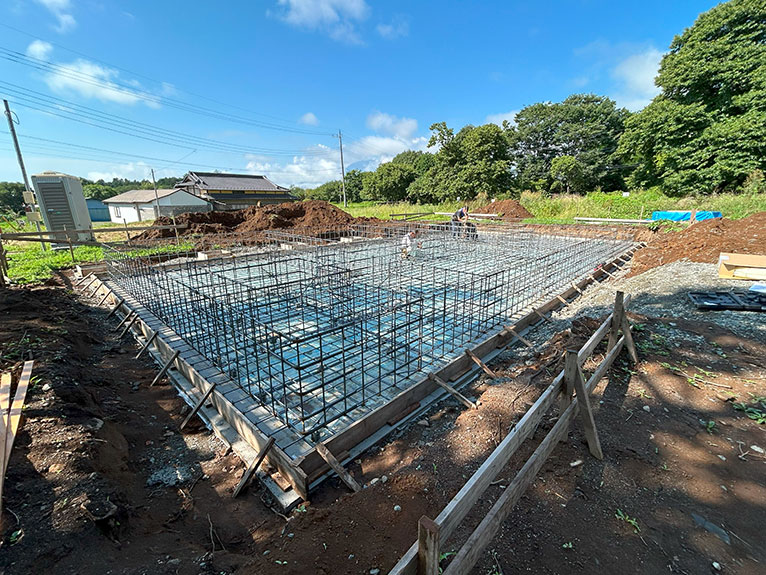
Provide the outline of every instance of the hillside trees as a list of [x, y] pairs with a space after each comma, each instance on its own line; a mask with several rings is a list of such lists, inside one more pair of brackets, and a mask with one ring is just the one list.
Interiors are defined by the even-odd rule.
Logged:
[[581, 168], [581, 191], [601, 187], [605, 192], [623, 188], [624, 169], [616, 153], [626, 120], [630, 114], [626, 109], [618, 107], [614, 101], [606, 97], [589, 94], [574, 94], [559, 103], [537, 103], [523, 109], [516, 115], [516, 125], [509, 129], [508, 136], [517, 188], [539, 188], [549, 190], [555, 180], [551, 172], [553, 162], [557, 157], [569, 156], [575, 159]]
[[643, 110], [628, 120], [619, 150], [627, 161], [640, 164], [629, 181], [635, 187], [658, 185], [669, 195], [731, 191], [740, 188], [750, 173], [766, 170], [766, 4], [761, 0], [730, 0], [700, 15], [694, 25], [673, 40], [668, 54], [663, 58], [656, 81], [662, 92]]

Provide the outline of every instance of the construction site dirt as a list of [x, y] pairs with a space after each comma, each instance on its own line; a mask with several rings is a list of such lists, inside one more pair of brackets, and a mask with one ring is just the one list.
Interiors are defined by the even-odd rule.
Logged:
[[[166, 380], [149, 388], [159, 368], [146, 356], [135, 360], [139, 343], [115, 330], [117, 320], [95, 298], [73, 297], [69, 275], [44, 288], [12, 288], [0, 294], [2, 368], [17, 368], [31, 355], [38, 365], [6, 481], [0, 566], [4, 573], [312, 573], [386, 573], [417, 538], [417, 520], [423, 515], [435, 518], [561, 369], [563, 351], [586, 340], [600, 322], [583, 314], [553, 336], [544, 328], [524, 335], [537, 349], [514, 346], [490, 363], [498, 378], [483, 377], [462, 390], [481, 407], [468, 411], [452, 396], [352, 461], [346, 468], [365, 489], [353, 494], [335, 477], [311, 493], [310, 502], [282, 515], [270, 509], [268, 493], [257, 483], [237, 499], [230, 497], [245, 467], [197, 418], [182, 432], [178, 429], [189, 409]], [[559, 445], [475, 568], [476, 573], [508, 573], [518, 569], [531, 573], [708, 573], [717, 565], [726, 573], [759, 574], [766, 562], [759, 527], [766, 516], [764, 474], [765, 427], [736, 406], [756, 405], [766, 394], [766, 342], [738, 336], [714, 322], [630, 315], [641, 358], [636, 366], [623, 354], [593, 396], [605, 460], [590, 457], [579, 422]], [[443, 549], [444, 567], [557, 417], [555, 409], [518, 453]], [[757, 314], [743, 312], [742, 321], [763, 321]]]

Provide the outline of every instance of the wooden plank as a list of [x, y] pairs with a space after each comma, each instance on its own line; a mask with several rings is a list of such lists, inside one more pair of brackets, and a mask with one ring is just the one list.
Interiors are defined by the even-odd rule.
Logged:
[[322, 442], [318, 442], [315, 447], [320, 455], [337, 474], [340, 478], [352, 491], [357, 492], [361, 491], [361, 487], [342, 466]]
[[622, 327], [623, 334], [625, 338], [625, 344], [628, 350], [630, 357], [634, 364], [638, 364], [638, 357], [636, 348], [631, 331], [631, 327], [627, 318], [627, 314], [623, 314], [622, 321], [621, 323]]
[[[561, 406], [560, 411], [564, 412], [570, 403], [571, 405], [574, 389], [574, 381], [576, 374], [579, 369], [578, 350], [574, 349], [566, 350], [566, 361], [564, 371], [564, 382], [560, 404]], [[574, 362], [569, 362], [570, 358], [574, 358]]]
[[762, 280], [766, 279], [766, 255], [759, 255], [732, 253], [724, 252], [720, 254], [718, 264], [718, 273], [720, 278], [752, 280]]
[[121, 340], [129, 331], [138, 318], [138, 313], [134, 314], [132, 318], [125, 326], [123, 330], [118, 337], [118, 340]]
[[457, 390], [453, 387], [434, 374], [432, 372], [429, 376], [435, 383], [447, 391], [467, 407], [470, 409], [478, 409], [478, 406], [473, 402], [468, 399]]
[[113, 328], [112, 331], [116, 331], [127, 321], [131, 319], [136, 315], [137, 315], [135, 311], [131, 310], [128, 314], [124, 316], [122, 320], [118, 323], [118, 325]]
[[503, 522], [523, 494], [536, 477], [543, 465], [558, 443], [566, 435], [577, 405], [574, 401], [559, 419], [499, 498], [492, 507], [489, 512], [459, 551], [450, 564], [444, 571], [444, 575], [469, 575], [484, 549], [494, 538]]
[[426, 516], [422, 516], [419, 520], [418, 525], [418, 575], [439, 575], [440, 540], [439, 527], [435, 522]]
[[590, 453], [599, 460], [603, 460], [603, 454], [598, 435], [588, 394], [585, 388], [585, 380], [579, 365], [577, 351], [575, 350], [567, 350], [565, 362], [565, 377], [567, 380], [567, 389], [570, 384], [576, 392], [579, 403], [579, 409]]
[[169, 229], [183, 229], [187, 227], [186, 223], [180, 225], [172, 225], [150, 226], [119, 228], [113, 227], [64, 230], [51, 231], [6, 233], [0, 234], [3, 240], [12, 239], [24, 240], [29, 237], [40, 238], [38, 237], [51, 238], [44, 241], [57, 243], [62, 237], [64, 242], [68, 236], [73, 236], [82, 233], [107, 233], [130, 231], [139, 231]]
[[492, 378], [497, 378], [497, 375], [479, 358], [469, 349], [466, 349], [465, 352], [486, 374]]
[[3, 372], [0, 387], [0, 411], [2, 414], [0, 417], [0, 529], [2, 526], [2, 497], [6, 467], [6, 444], [8, 436], [8, 426], [6, 422], [8, 415], [7, 411], [9, 407], [10, 399], [10, 393], [12, 382], [11, 372]]
[[23, 366], [21, 375], [17, 385], [13, 400], [10, 407], [8, 423], [6, 427], [6, 439], [4, 468], [7, 468], [13, 444], [21, 422], [22, 412], [25, 399], [27, 393], [34, 361], [26, 361]]
[[125, 300], [121, 297], [107, 316], [107, 318], [108, 318], [115, 314], [118, 310], [123, 304]]
[[[232, 497], [236, 498], [240, 493], [250, 482], [252, 477], [275, 442], [274, 438], [270, 437], [264, 448], [260, 450], [255, 460], [246, 468], [240, 481], [233, 492]], [[212, 388], [208, 391], [212, 391]]]
[[180, 353], [178, 350], [175, 350], [173, 354], [163, 366], [157, 375], [151, 383], [149, 387], [153, 387], [165, 374], [170, 367], [177, 358]]

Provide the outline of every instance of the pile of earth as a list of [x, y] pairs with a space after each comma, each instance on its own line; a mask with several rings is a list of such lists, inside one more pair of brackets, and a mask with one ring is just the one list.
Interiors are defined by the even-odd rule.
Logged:
[[475, 213], [488, 214], [500, 214], [502, 220], [514, 220], [535, 217], [517, 201], [512, 199], [506, 199], [493, 202], [479, 208], [472, 209]]
[[[242, 210], [225, 212], [187, 213], [175, 217], [175, 224], [187, 226], [178, 230], [180, 235], [229, 234], [233, 233], [247, 235], [255, 234], [268, 230], [292, 228], [309, 229], [328, 229], [350, 224], [358, 220], [342, 210], [325, 201], [313, 200], [261, 206], [254, 206]], [[159, 227], [173, 224], [172, 218], [162, 217], [154, 221], [153, 228], [144, 232], [136, 239], [145, 240], [174, 237], [174, 229], [158, 229]]]
[[649, 244], [634, 255], [630, 275], [636, 275], [658, 266], [684, 259], [700, 263], [716, 263], [721, 252], [728, 252], [750, 254], [766, 254], [766, 212], [761, 212], [740, 220], [718, 219], [705, 220], [694, 224], [682, 231], [656, 234]]

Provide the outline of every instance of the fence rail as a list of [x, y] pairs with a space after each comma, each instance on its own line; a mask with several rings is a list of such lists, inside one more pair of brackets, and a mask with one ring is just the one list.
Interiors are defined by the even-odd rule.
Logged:
[[[391, 575], [435, 575], [440, 573], [439, 561], [440, 549], [468, 514], [474, 505], [525, 440], [533, 435], [546, 412], [560, 399], [561, 413], [558, 420], [443, 572], [447, 575], [469, 574], [484, 548], [491, 542], [502, 524], [560, 440], [565, 437], [571, 423], [578, 412], [582, 418], [590, 451], [596, 458], [603, 458], [588, 396], [612, 364], [623, 348], [627, 346], [632, 360], [637, 362], [637, 354], [624, 308], [630, 301], [630, 295], [623, 297], [623, 292], [617, 292], [614, 310], [580, 349], [567, 350], [565, 367], [457, 494], [434, 520], [422, 516], [418, 525], [418, 539], [388, 574]], [[607, 355], [588, 380], [584, 378], [581, 367], [603, 339], [608, 336]]]

